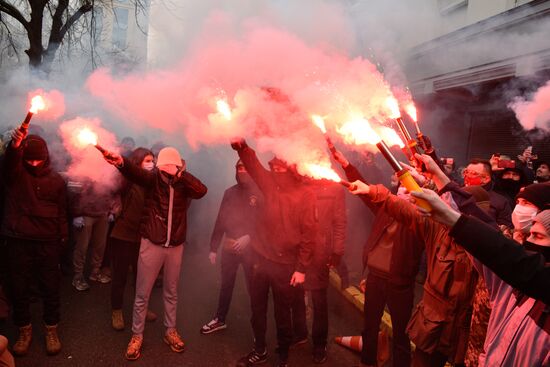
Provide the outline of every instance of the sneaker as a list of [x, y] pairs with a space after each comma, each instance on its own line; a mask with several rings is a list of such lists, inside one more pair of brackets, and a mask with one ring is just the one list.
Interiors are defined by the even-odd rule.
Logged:
[[246, 356], [245, 356], [238, 360], [237, 365], [237, 367], [248, 367], [262, 364], [267, 362], [267, 351], [266, 349], [263, 353], [259, 353], [255, 350], [253, 350]]
[[179, 353], [183, 352], [185, 348], [185, 344], [178, 333], [175, 329], [171, 329], [165, 334], [164, 338], [164, 342], [168, 345], [169, 345], [172, 351], [178, 353]]
[[46, 350], [48, 355], [54, 355], [58, 354], [61, 350], [61, 343], [58, 336], [57, 329], [57, 325], [45, 325], [45, 336]]
[[128, 360], [136, 360], [141, 356], [141, 352], [142, 343], [143, 339], [142, 336], [134, 334], [131, 339], [127, 347], [127, 352], [126, 350], [125, 358]]
[[12, 349], [13, 353], [17, 356], [22, 356], [27, 354], [30, 344], [32, 340], [32, 325], [30, 324], [19, 328], [19, 334], [18, 339], [14, 345]]
[[290, 347], [297, 347], [306, 344], [308, 341], [307, 335], [306, 337], [300, 337], [294, 338]]
[[148, 309], [147, 308], [146, 315], [146, 321], [149, 322], [153, 322], [157, 320], [157, 314], [156, 314]]
[[124, 329], [125, 325], [122, 310], [118, 309], [120, 310], [112, 310], [112, 326], [114, 330], [120, 331]]
[[81, 291], [89, 290], [90, 286], [86, 281], [83, 276], [75, 276], [77, 277], [73, 278], [72, 284], [76, 290]]
[[326, 347], [314, 347], [312, 358], [314, 363], [317, 364], [322, 364], [326, 362], [327, 360], [327, 352]]
[[89, 277], [89, 278], [91, 281], [95, 281], [103, 284], [107, 284], [111, 282], [111, 278], [109, 276], [98, 271], [99, 272], [93, 272]]
[[209, 334], [219, 330], [227, 329], [227, 325], [223, 322], [219, 321], [218, 318], [215, 318], [209, 322], [203, 326], [202, 325], [201, 331], [200, 329], [201, 334]]

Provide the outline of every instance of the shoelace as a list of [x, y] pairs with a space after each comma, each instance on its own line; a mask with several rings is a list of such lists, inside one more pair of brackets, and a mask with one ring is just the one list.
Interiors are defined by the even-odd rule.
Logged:
[[57, 338], [56, 337], [53, 332], [48, 332], [46, 333], [46, 337], [48, 341], [48, 342], [53, 343], [55, 343]]

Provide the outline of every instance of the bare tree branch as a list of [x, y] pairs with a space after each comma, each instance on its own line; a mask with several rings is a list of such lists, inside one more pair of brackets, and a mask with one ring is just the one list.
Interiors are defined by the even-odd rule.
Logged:
[[72, 14], [60, 30], [61, 40], [71, 26], [78, 21], [82, 16], [93, 9], [93, 4], [89, 2], [87, 2], [81, 6], [76, 12]]
[[0, 0], [0, 12], [3, 12], [9, 15], [15, 19], [20, 23], [27, 29], [29, 24], [29, 23], [22, 14], [16, 7], [4, 0]]

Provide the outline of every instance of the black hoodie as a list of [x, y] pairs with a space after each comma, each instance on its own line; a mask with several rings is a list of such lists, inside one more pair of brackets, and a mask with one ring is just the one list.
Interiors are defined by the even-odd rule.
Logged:
[[[41, 137], [34, 135], [29, 135], [22, 143], [19, 148], [14, 148], [10, 143], [5, 154], [3, 172], [3, 180], [5, 184], [5, 203], [1, 231], [2, 235], [8, 237], [40, 241], [47, 241], [51, 242], [66, 239], [68, 234], [67, 215], [66, 185], [62, 177], [58, 173], [51, 171], [49, 156], [46, 143]], [[33, 150], [32, 155], [36, 154], [37, 146], [46, 160], [38, 167], [32, 167], [24, 161], [24, 155], [32, 158], [27, 150], [32, 144]]]

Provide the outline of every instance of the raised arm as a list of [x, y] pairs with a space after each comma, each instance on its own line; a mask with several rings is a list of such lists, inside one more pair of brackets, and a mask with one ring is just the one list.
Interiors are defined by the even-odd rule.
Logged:
[[115, 164], [123, 176], [129, 181], [146, 188], [152, 187], [155, 181], [156, 173], [155, 171], [147, 171], [133, 164], [129, 159], [125, 157], [121, 157], [123, 163], [120, 165]]
[[176, 181], [183, 183], [185, 192], [188, 197], [194, 199], [199, 199], [206, 195], [207, 191], [207, 187], [198, 179], [187, 171], [183, 171]]
[[270, 172], [263, 167], [256, 154], [254, 150], [248, 146], [244, 138], [239, 140], [233, 141], [231, 145], [234, 150], [236, 150], [245, 167], [247, 171], [255, 182], [260, 190], [265, 193], [268, 188], [273, 185], [272, 178]]

